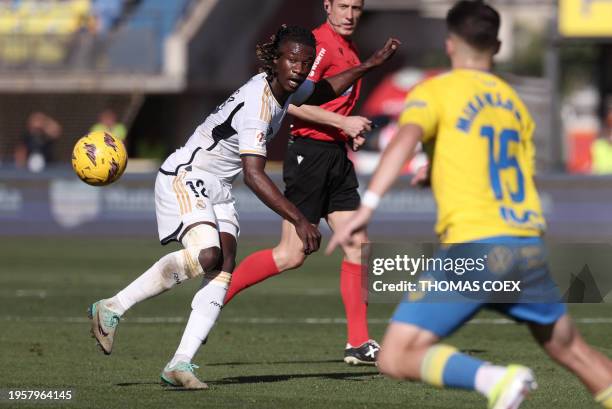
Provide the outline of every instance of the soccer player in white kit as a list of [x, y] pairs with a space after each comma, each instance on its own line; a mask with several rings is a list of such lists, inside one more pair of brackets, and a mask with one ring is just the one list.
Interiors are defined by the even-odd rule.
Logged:
[[160, 375], [165, 384], [193, 389], [204, 389], [208, 387], [194, 375], [191, 360], [217, 320], [234, 268], [239, 226], [231, 190], [233, 180], [243, 171], [245, 184], [269, 207], [295, 226], [306, 254], [316, 251], [320, 243], [320, 233], [280, 191], [264, 171], [266, 160], [266, 144], [277, 132], [290, 104], [318, 105], [338, 97], [354, 82], [370, 70], [382, 64], [392, 56], [400, 42], [389, 38], [385, 46], [360, 65], [316, 83], [305, 81], [315, 59], [315, 39], [310, 31], [302, 28], [282, 26], [268, 43], [257, 47], [257, 54], [262, 63], [262, 72], [251, 79], [214, 110], [196, 130], [184, 146], [170, 155], [162, 165], [156, 180], [155, 199], [159, 238], [162, 244], [179, 241], [184, 249], [167, 254], [133, 282], [111, 298], [98, 301], [90, 306], [89, 314], [92, 321], [92, 332], [104, 354], [111, 354], [116, 329], [122, 315], [136, 303], [157, 295], [188, 279], [203, 275], [203, 284], [193, 298], [191, 313], [178, 349]]

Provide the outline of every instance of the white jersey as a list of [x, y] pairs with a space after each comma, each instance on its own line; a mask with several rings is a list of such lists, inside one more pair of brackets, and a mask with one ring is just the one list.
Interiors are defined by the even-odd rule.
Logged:
[[312, 94], [314, 83], [306, 80], [298, 90], [289, 97], [284, 105], [280, 105], [273, 95], [264, 72], [253, 77], [213, 111], [195, 131], [184, 146], [169, 156], [163, 164], [160, 170], [163, 174], [176, 174], [180, 167], [191, 165], [217, 176], [222, 182], [231, 184], [242, 169], [241, 155], [256, 155], [266, 157], [266, 145], [277, 133], [290, 104], [301, 105]]

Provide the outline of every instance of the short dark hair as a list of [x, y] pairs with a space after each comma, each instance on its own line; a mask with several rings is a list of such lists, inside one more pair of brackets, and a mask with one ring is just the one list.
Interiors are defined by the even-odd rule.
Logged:
[[316, 39], [310, 30], [297, 26], [287, 26], [283, 24], [277, 31], [275, 34], [270, 37], [270, 42], [262, 44], [256, 46], [256, 53], [261, 65], [260, 72], [265, 72], [269, 76], [273, 76], [273, 60], [279, 57], [280, 53], [280, 48], [283, 43], [290, 41], [310, 46], [316, 49]]
[[447, 25], [449, 32], [458, 36], [465, 41], [471, 46], [481, 51], [495, 50], [499, 43], [498, 35], [500, 24], [500, 15], [496, 10], [482, 0], [459, 0], [449, 11], [446, 18]]

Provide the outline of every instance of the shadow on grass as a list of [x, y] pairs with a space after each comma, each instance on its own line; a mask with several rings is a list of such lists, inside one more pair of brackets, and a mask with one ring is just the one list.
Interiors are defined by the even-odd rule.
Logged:
[[314, 364], [339, 363], [343, 362], [339, 359], [329, 359], [325, 360], [298, 360], [276, 361], [247, 362], [226, 362], [210, 363], [204, 364], [207, 366], [232, 366], [255, 365], [259, 365], [282, 364]]
[[382, 376], [376, 371], [371, 371], [369, 372], [335, 372], [323, 373], [301, 374], [287, 374], [265, 375], [240, 376], [232, 377], [227, 377], [217, 381], [211, 381], [210, 384], [215, 385], [238, 384], [261, 383], [267, 383], [282, 382], [297, 379], [304, 379], [315, 378], [352, 381], [362, 381], [377, 376]]
[[[228, 377], [213, 381], [205, 381], [211, 385], [226, 385], [239, 384], [268, 383], [283, 382], [298, 379], [305, 379], [316, 378], [336, 380], [355, 381], [363, 381], [378, 376], [383, 376], [374, 370], [367, 372], [333, 372], [305, 374], [289, 374], [259, 375]], [[184, 388], [161, 385], [160, 382], [125, 382], [115, 384], [116, 386], [125, 387], [130, 387], [154, 385], [162, 387], [166, 391], [175, 391], [177, 392], [186, 391], [193, 392]]]
[[148, 382], [137, 381], [135, 382], [127, 382], [119, 383], [115, 384], [115, 386], [126, 387], [133, 386], [137, 386], [152, 385], [161, 386], [161, 382], [152, 382], [148, 381]]
[[476, 355], [483, 354], [488, 352], [487, 350], [479, 349], [462, 349], [461, 352], [465, 354], [472, 355]]
[[188, 389], [181, 387], [173, 386], [161, 383], [162, 382], [127, 382], [123, 383], [118, 383], [114, 386], [127, 387], [131, 387], [144, 386], [153, 385], [157, 386], [161, 390], [167, 392], [198, 392], [203, 390], [193, 389]]

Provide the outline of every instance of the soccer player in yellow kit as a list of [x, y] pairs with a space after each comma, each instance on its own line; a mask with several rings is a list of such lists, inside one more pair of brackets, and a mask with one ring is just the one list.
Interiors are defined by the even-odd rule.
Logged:
[[[520, 365], [498, 366], [461, 353], [456, 348], [439, 343], [484, 308], [492, 308], [528, 325], [535, 339], [551, 357], [576, 375], [605, 408], [612, 408], [612, 361], [586, 344], [573, 323], [547, 270], [541, 238], [545, 225], [533, 179], [534, 172], [533, 121], [524, 104], [513, 89], [490, 71], [500, 44], [497, 37], [500, 23], [499, 13], [482, 1], [461, 0], [453, 6], [447, 16], [448, 35], [446, 47], [453, 68], [450, 72], [428, 80], [417, 86], [407, 99], [397, 135], [385, 151], [356, 215], [343, 229], [337, 230], [328, 247], [328, 254], [338, 245], [350, 242], [352, 233], [368, 223], [379, 200], [397, 178], [405, 161], [411, 157], [418, 142], [422, 141], [431, 159], [431, 184], [438, 208], [437, 233], [443, 245], [442, 256], [461, 245], [500, 245], [513, 250], [509, 267], [520, 273], [527, 291], [538, 294], [553, 290], [546, 302], [526, 302], [502, 303], [484, 300], [456, 303], [442, 303], [427, 292], [419, 302], [409, 296], [398, 306], [383, 341], [378, 361], [379, 369], [392, 378], [419, 380], [430, 384], [478, 391], [488, 399], [490, 408], [501, 409], [518, 408], [526, 395], [537, 386], [531, 369]], [[543, 262], [532, 264], [534, 251]], [[486, 267], [494, 273], [491, 263]]]

